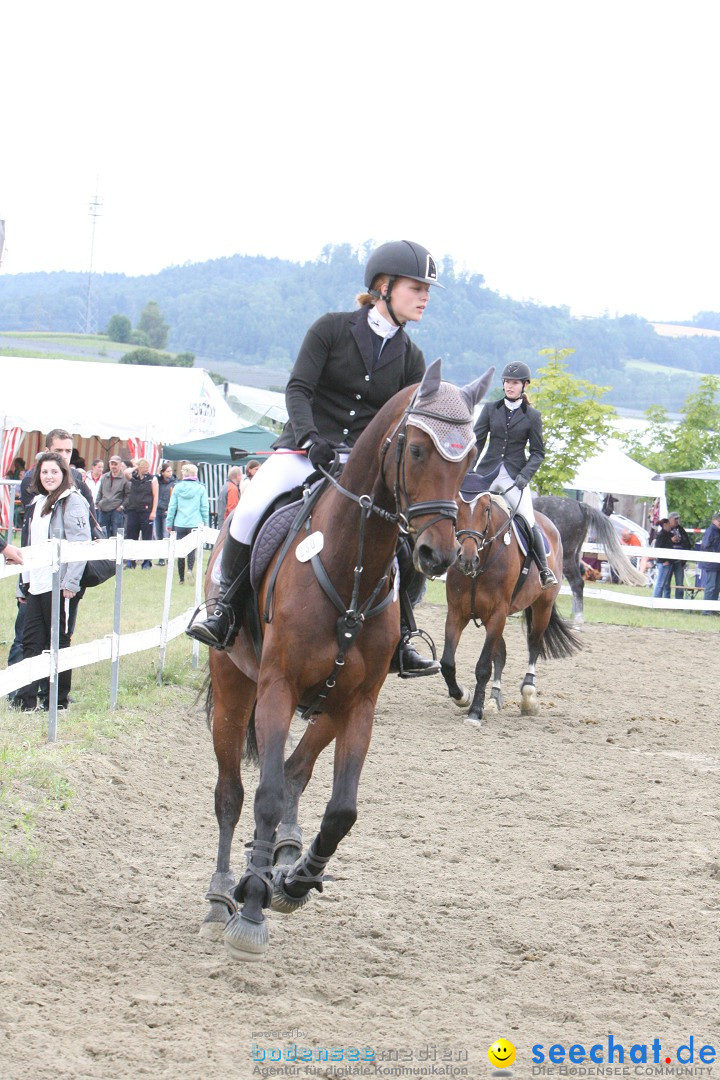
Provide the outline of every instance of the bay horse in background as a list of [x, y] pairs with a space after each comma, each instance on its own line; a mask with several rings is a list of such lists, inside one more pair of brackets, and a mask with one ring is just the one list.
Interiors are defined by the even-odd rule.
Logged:
[[[537, 567], [522, 550], [514, 531], [512, 517], [505, 501], [487, 492], [475, 496], [469, 503], [462, 497], [459, 505], [457, 534], [461, 547], [460, 554], [446, 576], [447, 611], [441, 669], [451, 698], [459, 708], [470, 707], [465, 722], [481, 727], [484, 715], [486, 689], [492, 670], [493, 679], [490, 698], [499, 711], [503, 706], [502, 675], [506, 660], [505, 625], [509, 614], [523, 610], [525, 616], [529, 659], [527, 671], [521, 686], [521, 714], [535, 716], [539, 712], [535, 667], [537, 658], [568, 658], [580, 648], [580, 643], [555, 607], [560, 584], [542, 590]], [[462, 634], [470, 619], [485, 627], [486, 636], [475, 670], [476, 685], [473, 695], [456, 680], [455, 654]], [[549, 541], [548, 564], [560, 582], [563, 569], [562, 545], [558, 531], [543, 514], [537, 514], [537, 522]]]
[[[474, 455], [473, 406], [483, 398], [494, 371], [461, 390], [441, 380], [440, 360], [428, 367], [420, 386], [399, 391], [375, 416], [352, 449], [339, 481], [331, 480], [312, 508], [310, 521], [293, 540], [285, 558], [280, 551], [269, 564], [256, 599], [260, 609], [251, 613], [263, 636], [259, 659], [247, 617], [230, 652], [211, 651], [208, 709], [218, 767], [215, 808], [219, 829], [217, 862], [208, 893], [210, 911], [201, 930], [202, 936], [223, 937], [229, 956], [259, 961], [268, 947], [266, 907], [288, 914], [304, 906], [315, 889], [321, 891], [325, 867], [357, 817], [357, 789], [370, 740], [376, 702], [400, 637], [400, 618], [394, 579], [395, 550], [401, 532], [415, 540], [413, 561], [417, 571], [434, 576], [444, 573], [458, 554], [455, 532], [458, 489]], [[254, 805], [255, 830], [244, 875], [237, 885], [230, 867], [232, 841], [243, 803], [241, 761], [247, 734], [256, 738], [260, 772]], [[304, 853], [298, 817], [299, 799], [311, 777], [317, 756], [335, 739], [333, 789], [316, 836]], [[291, 722], [298, 705], [314, 718], [286, 762], [284, 752]], [[220, 537], [211, 558], [205, 582], [207, 596], [217, 591], [211, 571], [223, 545]]]
[[576, 627], [582, 626], [584, 619], [584, 581], [581, 565], [582, 549], [589, 531], [593, 529], [598, 544], [604, 547], [609, 565], [621, 583], [638, 586], [647, 584], [646, 576], [636, 569], [623, 551], [614, 527], [609, 517], [586, 503], [562, 496], [542, 496], [533, 499], [534, 508], [553, 522], [560, 534], [563, 552], [563, 569], [572, 593], [572, 614]]

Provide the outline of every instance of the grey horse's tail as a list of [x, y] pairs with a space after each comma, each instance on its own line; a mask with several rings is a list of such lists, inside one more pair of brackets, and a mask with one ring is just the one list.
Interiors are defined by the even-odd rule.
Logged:
[[256, 703], [254, 703], [247, 727], [244, 751], [244, 760], [249, 763], [255, 764], [259, 764], [259, 752], [257, 743], [255, 721]]
[[581, 504], [589, 527], [593, 526], [596, 537], [596, 542], [604, 547], [611, 570], [616, 574], [620, 582], [628, 585], [643, 586], [647, 584], [645, 575], [636, 569], [623, 551], [612, 523], [606, 515], [586, 504]]
[[[243, 756], [245, 761], [254, 764], [259, 764], [259, 752], [257, 742], [255, 724], [255, 705], [254, 703], [247, 728]], [[205, 716], [208, 728], [212, 733], [212, 724], [214, 708], [214, 698], [211, 675], [208, 673], [199, 691], [196, 703], [205, 698], [204, 706]]]
[[[551, 618], [539, 642], [539, 656], [543, 659], [561, 659], [569, 657], [582, 649], [582, 643], [579, 637], [562, 617], [559, 612], [556, 605], [553, 605]], [[532, 608], [530, 605], [524, 611], [528, 636], [532, 630], [533, 622]]]

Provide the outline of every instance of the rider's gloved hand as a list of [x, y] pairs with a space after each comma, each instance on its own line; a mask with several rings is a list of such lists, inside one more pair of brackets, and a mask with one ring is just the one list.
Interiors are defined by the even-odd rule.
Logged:
[[321, 438], [318, 438], [313, 441], [308, 451], [308, 457], [310, 461], [315, 468], [323, 467], [327, 468], [333, 460], [335, 455], [335, 447], [329, 442]]
[[518, 490], [522, 490], [528, 485], [528, 480], [520, 474], [515, 478], [514, 485]]

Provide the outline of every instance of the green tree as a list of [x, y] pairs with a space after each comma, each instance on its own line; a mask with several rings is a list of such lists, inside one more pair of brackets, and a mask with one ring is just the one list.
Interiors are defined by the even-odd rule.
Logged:
[[132, 325], [130, 319], [124, 315], [115, 314], [109, 319], [107, 330], [107, 335], [110, 340], [121, 343], [129, 343], [132, 330]]
[[546, 458], [533, 480], [533, 486], [539, 494], [564, 494], [564, 485], [571, 480], [580, 464], [594, 454], [598, 444], [614, 434], [610, 421], [616, 414], [614, 407], [599, 400], [609, 389], [569, 374], [565, 360], [575, 351], [571, 349], [542, 349], [539, 354], [549, 358], [546, 365], [538, 369], [536, 382], [531, 385], [531, 399], [542, 413]]
[[[697, 391], [688, 394], [682, 409], [680, 422], [674, 425], [669, 423], [667, 411], [661, 406], [651, 406], [645, 414], [651, 425], [646, 432], [625, 437], [626, 451], [636, 460], [657, 472], [673, 472], [715, 467], [720, 459], [720, 376], [708, 375], [701, 378]], [[717, 485], [707, 481], [680, 479], [666, 481], [666, 493], [671, 509], [677, 510], [686, 525], [703, 527], [708, 524], [720, 498]]]
[[158, 349], [164, 349], [167, 343], [169, 328], [163, 319], [157, 303], [150, 300], [143, 309], [138, 322], [137, 329], [145, 334], [151, 347]]

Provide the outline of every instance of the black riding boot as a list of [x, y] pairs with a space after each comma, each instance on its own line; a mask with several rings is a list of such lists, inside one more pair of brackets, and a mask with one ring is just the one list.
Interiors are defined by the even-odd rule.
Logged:
[[240, 628], [246, 602], [252, 590], [250, 579], [250, 546], [239, 542], [229, 532], [222, 549], [220, 591], [217, 598], [197, 610], [186, 632], [191, 637], [211, 647], [222, 650], [230, 648]]
[[532, 530], [533, 544], [533, 556], [538, 566], [541, 585], [543, 590], [558, 584], [556, 576], [548, 566], [543, 537], [539, 526], [535, 525]]
[[418, 632], [413, 613], [413, 606], [419, 602], [425, 583], [425, 576], [415, 569], [412, 559], [412, 547], [405, 538], [398, 546], [397, 554], [400, 571], [401, 639], [391, 665], [391, 671], [397, 672], [401, 678], [410, 678], [438, 674], [441, 666], [437, 660], [423, 657], [412, 645], [410, 636]]

